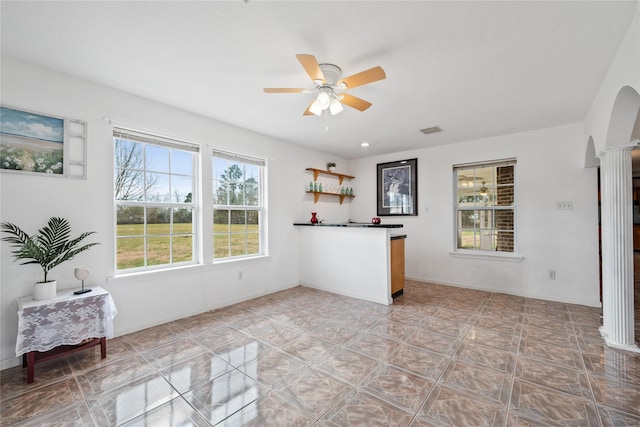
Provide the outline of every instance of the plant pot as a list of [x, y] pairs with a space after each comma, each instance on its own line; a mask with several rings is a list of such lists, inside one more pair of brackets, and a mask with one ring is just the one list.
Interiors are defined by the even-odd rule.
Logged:
[[34, 288], [33, 299], [38, 301], [52, 299], [56, 297], [57, 283], [54, 279], [53, 281], [35, 283]]
[[328, 171], [333, 172], [335, 172], [336, 168], [332, 166], [330, 167], [328, 167]]

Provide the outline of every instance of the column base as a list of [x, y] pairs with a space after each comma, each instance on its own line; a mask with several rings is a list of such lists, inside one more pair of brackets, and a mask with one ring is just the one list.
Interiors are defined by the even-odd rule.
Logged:
[[612, 348], [619, 349], [636, 353], [640, 353], [640, 347], [636, 344], [622, 344], [611, 341], [608, 338], [608, 334], [604, 331], [604, 327], [600, 326], [599, 330], [601, 335], [605, 341], [607, 346]]

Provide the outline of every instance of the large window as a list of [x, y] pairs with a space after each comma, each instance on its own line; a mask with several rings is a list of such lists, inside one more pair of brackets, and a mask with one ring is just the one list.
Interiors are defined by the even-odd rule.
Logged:
[[141, 270], [194, 262], [196, 229], [194, 215], [196, 204], [195, 180], [198, 151], [197, 146], [155, 136], [122, 129], [114, 129], [115, 154], [114, 159], [114, 190], [116, 215], [116, 270]]
[[456, 185], [456, 224], [457, 250], [489, 251], [513, 253], [515, 249], [515, 160], [507, 160], [475, 164], [454, 166], [454, 174]]
[[213, 240], [214, 252], [213, 256], [215, 260], [264, 255], [263, 208], [263, 177], [264, 161], [247, 157], [231, 155], [227, 153], [214, 152], [212, 157], [213, 193], [213, 223], [214, 231]]

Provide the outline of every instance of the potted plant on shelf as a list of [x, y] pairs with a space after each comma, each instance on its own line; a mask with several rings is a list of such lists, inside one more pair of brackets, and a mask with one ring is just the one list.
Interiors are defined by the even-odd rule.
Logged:
[[84, 232], [74, 239], [70, 238], [71, 227], [67, 219], [52, 216], [44, 227], [39, 230], [37, 234], [30, 236], [16, 225], [8, 222], [4, 222], [0, 224], [1, 231], [10, 235], [1, 239], [10, 243], [15, 248], [12, 252], [16, 260], [28, 260], [21, 264], [39, 264], [44, 272], [44, 281], [35, 283], [34, 292], [34, 299], [43, 300], [55, 297], [56, 293], [56, 280], [48, 280], [48, 272], [65, 261], [71, 260], [78, 254], [100, 243], [90, 243], [80, 247], [80, 242], [95, 232]]
[[327, 170], [331, 172], [333, 172], [335, 171], [336, 163], [334, 162], [328, 162], [327, 165]]

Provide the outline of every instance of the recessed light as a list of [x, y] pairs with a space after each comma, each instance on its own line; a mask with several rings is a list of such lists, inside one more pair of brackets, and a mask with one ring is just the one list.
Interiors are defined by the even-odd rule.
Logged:
[[368, 147], [371, 145], [367, 142], [362, 142], [361, 145], [361, 147]]

